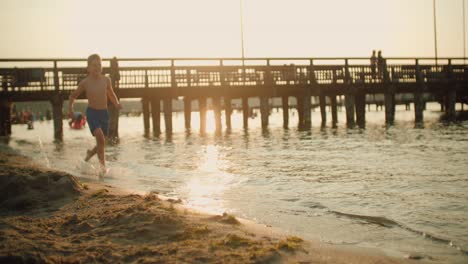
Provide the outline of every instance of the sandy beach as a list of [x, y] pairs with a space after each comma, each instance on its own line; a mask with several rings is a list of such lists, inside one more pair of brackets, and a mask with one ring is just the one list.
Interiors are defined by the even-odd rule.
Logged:
[[343, 248], [312, 241], [305, 241], [299, 237], [287, 235], [278, 230], [240, 219], [228, 214], [212, 215], [196, 212], [182, 206], [181, 201], [160, 199], [156, 193], [139, 195], [98, 183], [82, 183], [75, 177], [66, 173], [52, 170], [38, 166], [28, 159], [12, 153], [0, 153], [0, 263], [134, 263], [292, 263], [423, 263], [419, 260], [399, 259], [386, 256], [381, 253], [364, 249], [352, 248]]

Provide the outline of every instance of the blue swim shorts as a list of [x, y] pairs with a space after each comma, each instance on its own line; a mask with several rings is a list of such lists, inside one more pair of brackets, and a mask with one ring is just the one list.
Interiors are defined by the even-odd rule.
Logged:
[[109, 117], [107, 109], [99, 110], [88, 107], [86, 110], [87, 120], [88, 125], [90, 129], [92, 135], [94, 136], [94, 132], [97, 128], [101, 128], [101, 129], [106, 137], [108, 133], [108, 129]]

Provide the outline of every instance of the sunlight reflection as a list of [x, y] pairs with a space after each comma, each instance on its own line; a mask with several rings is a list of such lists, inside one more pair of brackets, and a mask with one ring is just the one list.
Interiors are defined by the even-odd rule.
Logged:
[[212, 110], [208, 110], [206, 113], [206, 132], [209, 133], [213, 133], [215, 130], [215, 120], [214, 111]]
[[220, 213], [225, 212], [223, 196], [226, 190], [232, 187], [234, 178], [232, 175], [221, 170], [225, 165], [226, 161], [220, 158], [219, 146], [209, 145], [206, 148], [199, 152], [200, 158], [200, 164], [198, 168], [198, 173], [194, 173], [186, 183], [187, 195], [188, 198], [187, 205], [193, 208], [211, 213]]
[[[215, 126], [215, 122], [214, 111], [212, 110], [207, 110], [206, 113], [206, 123], [205, 132], [208, 134], [212, 134], [214, 133], [216, 128]], [[191, 115], [191, 126], [194, 130], [198, 130], [200, 127], [200, 122], [201, 124], [200, 117], [200, 113], [198, 112], [192, 112]], [[180, 124], [180, 128], [183, 132], [184, 126], [183, 128], [184, 122], [180, 121], [181, 122], [174, 122], [176, 125], [176, 123]], [[182, 114], [179, 118], [182, 119], [184, 118]], [[222, 122], [224, 122], [224, 118], [222, 117]]]
[[203, 172], [220, 172], [218, 165], [220, 161], [219, 158], [219, 151], [217, 146], [212, 145], [208, 145], [204, 151], [204, 156], [200, 165], [199, 170]]

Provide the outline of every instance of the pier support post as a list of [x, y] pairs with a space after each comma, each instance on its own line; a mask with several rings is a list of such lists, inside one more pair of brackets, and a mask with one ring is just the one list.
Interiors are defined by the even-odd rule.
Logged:
[[353, 128], [355, 125], [355, 100], [354, 95], [350, 94], [346, 94], [345, 97], [345, 103], [346, 115], [347, 127], [349, 128]]
[[331, 107], [332, 119], [332, 127], [335, 128], [337, 127], [338, 120], [337, 115], [337, 100], [336, 95], [332, 95], [334, 96], [329, 96], [330, 100]]
[[[347, 127], [350, 128], [354, 128], [355, 124], [355, 96], [353, 91], [351, 91], [347, 94], [345, 94], [345, 104], [347, 123]], [[350, 74], [349, 69], [348, 59], [345, 59], [345, 78], [344, 83], [350, 85], [351, 85], [351, 78]], [[354, 87], [351, 87], [351, 90], [355, 90]]]
[[0, 101], [0, 136], [7, 136], [11, 135], [11, 102], [3, 99], [1, 100]]
[[54, 129], [54, 139], [58, 141], [62, 141], [63, 139], [63, 114], [62, 110], [63, 106], [63, 100], [60, 93], [60, 87], [59, 76], [58, 72], [57, 61], [54, 61], [54, 68], [53, 73], [54, 71], [53, 77], [54, 83], [55, 93], [52, 97], [50, 103], [51, 101], [53, 111]]
[[424, 104], [423, 100], [422, 93], [425, 89], [424, 79], [423, 78], [418, 59], [416, 59], [416, 80], [419, 85], [416, 92], [413, 94], [414, 98], [415, 123], [415, 126], [418, 127], [422, 126], [423, 120], [423, 116]]
[[283, 126], [284, 128], [288, 128], [289, 120], [289, 107], [288, 96], [283, 96], [282, 98], [282, 102], [283, 120]]
[[63, 139], [63, 114], [62, 110], [63, 106], [63, 100], [59, 94], [55, 94], [57, 95], [54, 95], [51, 101], [53, 111], [54, 129], [54, 139], [60, 141], [64, 140]]
[[423, 116], [424, 104], [422, 94], [421, 92], [418, 92], [414, 93], [414, 102], [415, 120], [415, 124], [418, 125], [422, 124], [423, 122]]
[[269, 119], [269, 108], [268, 97], [260, 97], [260, 104], [261, 120], [261, 124], [262, 128], [266, 128], [268, 127]]
[[243, 128], [246, 129], [248, 128], [249, 109], [248, 97], [244, 97], [242, 98], [243, 116]]
[[119, 109], [116, 108], [112, 103], [108, 103], [109, 121], [108, 133], [107, 138], [114, 142], [116, 142], [117, 141], [119, 136], [118, 132], [119, 122]]
[[189, 130], [191, 127], [191, 101], [192, 101], [190, 97], [184, 97], [184, 115], [185, 125], [185, 129]]
[[147, 135], [149, 134], [150, 126], [150, 120], [149, 122], [150, 117], [149, 113], [150, 109], [149, 106], [149, 102], [147, 98], [142, 98], [142, 106], [143, 114], [144, 130], [144, 134]]
[[364, 92], [358, 91], [355, 96], [356, 117], [356, 121], [359, 128], [365, 128], [365, 121], [366, 103], [366, 99], [365, 101], [366, 96]]
[[[108, 102], [109, 122], [108, 133], [107, 138], [113, 142], [117, 142], [119, 137], [118, 129], [119, 125], [119, 116], [120, 110], [115, 107], [114, 104], [109, 101]], [[113, 57], [110, 62], [110, 75], [112, 87], [117, 96], [118, 96], [119, 83], [120, 79], [118, 61], [116, 57]]]
[[224, 97], [224, 101], [225, 117], [226, 126], [229, 131], [232, 127], [231, 122], [232, 109], [231, 102], [231, 98], [229, 97]]
[[441, 112], [445, 112], [445, 108], [446, 102], [445, 96], [441, 96], [441, 101], [439, 101], [440, 103], [440, 110]]
[[301, 130], [304, 126], [304, 106], [303, 108], [304, 103], [304, 99], [302, 97], [298, 96], [297, 98], [296, 96], [297, 101], [297, 105], [298, 117], [298, 126]]
[[385, 105], [385, 119], [386, 125], [390, 126], [394, 125], [395, 117], [395, 94], [392, 92], [394, 91], [389, 91], [384, 94]]
[[220, 97], [218, 96], [216, 96], [212, 98], [212, 102], [214, 114], [215, 122], [215, 129], [216, 133], [220, 133], [222, 131], [221, 112], [221, 106]]
[[11, 116], [12, 112], [12, 102], [9, 102], [6, 113], [6, 120], [5, 124], [8, 135], [11, 135], [12, 133], [12, 120]]
[[166, 134], [171, 134], [172, 132], [172, 98], [165, 98], [163, 103], [164, 113], [165, 128]]
[[152, 98], [151, 101], [152, 122], [153, 128], [153, 133], [154, 135], [158, 135], [161, 133], [160, 122], [160, 99], [158, 98]]
[[446, 96], [446, 108], [445, 106], [446, 113], [446, 117], [447, 121], [454, 121], [456, 117], [455, 105], [456, 103], [456, 90], [453, 86], [448, 92]]
[[203, 134], [206, 132], [206, 119], [207, 103], [207, 99], [205, 98], [199, 98], [198, 101], [200, 117], [200, 133]]
[[321, 115], [321, 126], [324, 127], [326, 126], [327, 113], [326, 112], [326, 96], [324, 94], [320, 94], [319, 98], [319, 102]]
[[303, 100], [303, 101], [304, 121], [303, 126], [304, 129], [308, 129], [311, 128], [312, 123], [311, 118], [311, 101], [310, 90], [307, 89], [305, 93], [305, 96]]

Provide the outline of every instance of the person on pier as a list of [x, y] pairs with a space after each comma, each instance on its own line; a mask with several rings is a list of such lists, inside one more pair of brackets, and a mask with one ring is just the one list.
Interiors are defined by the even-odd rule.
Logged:
[[116, 95], [113, 90], [110, 78], [102, 74], [102, 67], [100, 55], [93, 54], [88, 57], [87, 66], [88, 76], [80, 82], [77, 89], [69, 95], [69, 112], [72, 116], [74, 114], [73, 107], [75, 99], [82, 93], [85, 92], [88, 100], [88, 106], [86, 110], [87, 121], [92, 135], [96, 138], [96, 145], [93, 149], [87, 150], [85, 161], [89, 161], [94, 154], [97, 154], [101, 167], [101, 174], [106, 172], [104, 152], [105, 146], [105, 137], [108, 132], [109, 115], [107, 109], [107, 98], [114, 104], [117, 109], [122, 109], [122, 107], [118, 100]]
[[376, 51], [374, 49], [372, 52], [372, 55], [370, 59], [371, 68], [371, 72], [372, 80], [374, 80], [376, 79], [377, 63]]
[[381, 79], [385, 78], [384, 77], [384, 72], [386, 68], [386, 63], [385, 59], [382, 57], [382, 53], [380, 49], [378, 52], [377, 61], [379, 77]]

